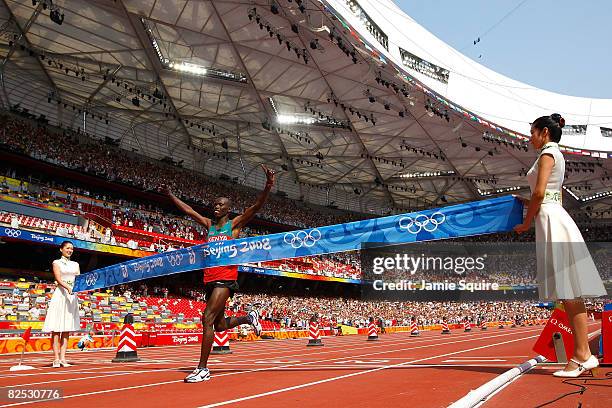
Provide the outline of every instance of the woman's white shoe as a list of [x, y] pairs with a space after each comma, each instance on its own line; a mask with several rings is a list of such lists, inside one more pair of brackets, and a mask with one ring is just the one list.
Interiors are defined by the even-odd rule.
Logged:
[[593, 354], [586, 361], [581, 363], [575, 359], [570, 360], [579, 366], [573, 370], [560, 370], [553, 373], [553, 375], [557, 377], [570, 378], [575, 378], [579, 377], [583, 373], [589, 371], [599, 366], [599, 362], [597, 358]]

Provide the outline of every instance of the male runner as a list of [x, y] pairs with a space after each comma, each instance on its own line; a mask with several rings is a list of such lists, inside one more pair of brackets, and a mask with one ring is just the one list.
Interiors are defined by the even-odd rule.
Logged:
[[[206, 303], [202, 321], [203, 329], [203, 338], [199, 363], [196, 369], [186, 377], [184, 381], [190, 383], [210, 380], [210, 374], [207, 364], [213, 341], [215, 331], [221, 332], [243, 324], [249, 324], [253, 326], [256, 336], [260, 335], [262, 330], [257, 310], [250, 311], [247, 316], [226, 318], [224, 314], [226, 302], [238, 289], [237, 276], [237, 266], [224, 266], [204, 269], [204, 283]], [[203, 216], [195, 211], [188, 205], [173, 195], [167, 187], [164, 188], [165, 192], [180, 210], [207, 229], [209, 242], [235, 239], [239, 237], [241, 229], [247, 225], [264, 204], [274, 184], [275, 172], [262, 165], [267, 181], [264, 189], [253, 206], [248, 208], [240, 215], [231, 220], [229, 218], [230, 200], [225, 197], [217, 197], [214, 202], [214, 220]]]

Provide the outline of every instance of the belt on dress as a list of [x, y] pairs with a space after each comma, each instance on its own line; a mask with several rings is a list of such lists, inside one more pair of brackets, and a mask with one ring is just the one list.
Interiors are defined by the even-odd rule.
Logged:
[[555, 203], [562, 204], [562, 195], [561, 191], [555, 190], [547, 190], [549, 189], [545, 190], [544, 198], [542, 202], [543, 203]]

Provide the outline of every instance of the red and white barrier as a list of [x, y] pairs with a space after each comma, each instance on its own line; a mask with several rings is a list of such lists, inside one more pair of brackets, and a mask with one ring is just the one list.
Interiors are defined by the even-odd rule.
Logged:
[[608, 303], [604, 308], [601, 319], [602, 319], [602, 327], [601, 332], [603, 359], [602, 363], [607, 365], [612, 364], [612, 306]]
[[230, 354], [232, 353], [230, 349], [229, 342], [229, 335], [227, 329], [226, 331], [216, 332], [214, 334], [213, 346], [212, 349], [211, 354]]
[[317, 322], [310, 322], [309, 329], [309, 340], [307, 346], [323, 346], [322, 339], [321, 341], [319, 327]]
[[416, 321], [412, 321], [410, 328], [410, 335], [413, 336], [419, 336], [420, 334], [419, 330], [417, 326]]
[[465, 321], [467, 322], [464, 322], [464, 332], [471, 332], [471, 323], [469, 321]]
[[137, 355], [137, 350], [136, 335], [133, 326], [130, 324], [124, 324], [120, 334], [120, 339], [118, 345], [116, 357], [111, 362], [132, 362], [140, 360]]
[[487, 323], [484, 319], [481, 323], [481, 330], [487, 330]]
[[545, 327], [534, 345], [533, 350], [544, 357], [550, 362], [556, 362], [565, 363], [572, 357], [574, 346], [574, 339], [567, 313], [561, 308], [555, 308]]
[[442, 327], [442, 334], [450, 334], [451, 332], [448, 325], [444, 320], [441, 325]]
[[378, 340], [378, 335], [377, 328], [374, 322], [370, 322], [368, 326], [368, 336], [367, 340], [370, 341], [374, 341]]

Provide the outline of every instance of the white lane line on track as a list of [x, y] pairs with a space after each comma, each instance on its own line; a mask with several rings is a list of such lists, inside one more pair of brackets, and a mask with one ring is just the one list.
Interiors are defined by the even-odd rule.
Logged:
[[[329, 347], [325, 351], [321, 351], [316, 354], [318, 356], [326, 354], [336, 354], [340, 348], [346, 353], [351, 353], [358, 350], [370, 350], [380, 348], [387, 348], [391, 346], [410, 344], [415, 345], [427, 344], [432, 343], [436, 344], [441, 339], [432, 336], [418, 339], [407, 337], [391, 342], [380, 342], [373, 345], [367, 342], [362, 337], [357, 341], [353, 341], [339, 344], [337, 348]], [[293, 354], [285, 355], [281, 353], [277, 356], [270, 356], [269, 352], [265, 353], [272, 358], [277, 358], [304, 357], [304, 345], [303, 343], [293, 349], [284, 351], [288, 352], [299, 351], [299, 354]], [[175, 363], [183, 365], [187, 362], [197, 363], [198, 360], [191, 359], [193, 353], [183, 353], [191, 358], [181, 358]], [[175, 366], [167, 369], [158, 369], [145, 371], [141, 370], [135, 370], [129, 374], [137, 374], [146, 373], [152, 371], [171, 371], [177, 368]], [[236, 357], [235, 363], [241, 363], [245, 364], [250, 362], [248, 358], [243, 358], [243, 353]], [[142, 362], [134, 363], [123, 363], [122, 367], [142, 368]], [[33, 374], [27, 373], [19, 374], [19, 376], [38, 375], [49, 375], [48, 371], [44, 373], [38, 372]], [[96, 376], [94, 377], [88, 377], [72, 379], [67, 379], [62, 381], [80, 380], [91, 378], [102, 378], [105, 376]], [[227, 356], [223, 361], [229, 364], [233, 363], [232, 356]], [[109, 365], [95, 368], [101, 370], [114, 365], [106, 362]], [[0, 378], [13, 378], [16, 374], [9, 374]], [[164, 355], [169, 353], [162, 349], [158, 349], [157, 351]], [[459, 333], [458, 337], [462, 339], [470, 336]], [[354, 344], [364, 346], [356, 348], [355, 347], [348, 349], [349, 346]], [[514, 334], [529, 332], [533, 330], [524, 330]], [[478, 338], [498, 337], [497, 335]], [[64, 373], [68, 373], [71, 371], [67, 369]], [[177, 356], [175, 350], [172, 355]], [[351, 355], [343, 357], [348, 359]], [[75, 360], [76, 363], [81, 360]], [[171, 345], [169, 348], [175, 347]], [[507, 331], [506, 334], [511, 334]], [[256, 353], [258, 355], [263, 353]]]
[[[171, 380], [162, 382], [110, 389], [70, 395], [64, 396], [63, 399], [74, 398], [129, 390], [184, 382], [181, 380]], [[225, 374], [216, 375], [215, 378], [264, 371], [270, 371], [331, 361], [346, 359], [346, 357], [330, 359], [273, 367], [267, 367], [236, 372], [232, 372]], [[351, 357], [362, 357], [372, 355], [384, 354], [444, 345], [472, 341], [475, 339], [465, 339], [456, 341], [428, 344], [415, 347], [363, 354]], [[487, 340], [493, 338], [502, 337], [519, 334], [525, 334], [534, 331], [532, 328], [528, 330], [522, 330], [518, 332], [506, 332], [498, 334], [492, 336], [480, 337], [479, 340]], [[386, 369], [394, 367], [403, 367], [408, 364], [438, 357], [430, 357], [430, 358], [415, 360], [390, 366], [386, 366], [382, 369]], [[1, 405], [0, 408], [47, 401], [42, 400], [33, 402], [25, 402]], [[534, 335], [500, 343], [504, 344], [536, 337], [538, 335]], [[58, 382], [97, 378], [109, 376], [100, 376], [96, 377], [90, 377], [75, 379], [69, 379], [57, 381]], [[146, 371], [149, 372], [169, 371], [162, 369]], [[475, 350], [476, 349], [469, 349], [456, 352], [458, 353]], [[17, 386], [4, 386], [7, 387], [19, 387], [26, 386], [22, 384]], [[491, 347], [498, 344], [483, 346], [484, 347]], [[47, 384], [51, 382], [42, 382], [38, 384]], [[379, 371], [379, 369], [369, 370], [370, 371]], [[28, 384], [32, 386], [37, 384]]]
[[[520, 379], [530, 371], [536, 368], [538, 366], [533, 366], [530, 370], [523, 372], [509, 381], [487, 396], [486, 398], [472, 408], [478, 408], [489, 402], [493, 396], [499, 393], [504, 389], [514, 382]], [[588, 339], [591, 340], [591, 338], [598, 334], [602, 331], [599, 329], [588, 334]], [[556, 371], [559, 368], [555, 367], [546, 367], [546, 369], [551, 369]], [[539, 369], [545, 368], [540, 365]], [[516, 367], [516, 365], [513, 366]]]
[[[466, 336], [461, 336], [462, 340], [441, 343], [435, 342], [427, 342], [427, 345], [425, 341], [409, 342], [404, 341], [399, 343], [394, 343], [393, 345], [409, 344], [418, 344], [418, 347], [412, 347], [368, 353], [359, 355], [345, 356], [331, 359], [308, 361], [302, 363], [283, 365], [279, 367], [295, 365], [314, 364], [318, 362], [334, 361], [352, 358], [356, 358], [374, 355], [385, 354], [403, 351], [419, 349], [434, 346], [459, 343], [473, 340], [471, 339], [462, 339]], [[19, 386], [31, 386], [52, 383], [78, 381], [92, 379], [112, 377], [124, 374], [111, 374], [107, 375], [100, 375], [96, 376], [72, 378], [39, 382], [26, 384], [19, 384]], [[178, 367], [171, 367], [165, 369], [135, 370], [127, 375], [140, 374], [145, 374], [153, 372], [168, 371], [175, 371]], [[530, 332], [533, 330], [526, 330], [512, 333], [508, 332], [492, 335], [480, 338], [481, 340], [486, 339], [507, 336], [515, 334], [521, 334]], [[370, 350], [377, 346], [367, 346], [355, 349], [348, 350], [347, 353], [353, 352], [357, 350], [366, 349]], [[304, 352], [287, 356], [283, 356], [284, 358], [293, 357], [300, 357], [304, 356]], [[337, 352], [328, 351], [317, 353], [317, 355], [335, 353]], [[269, 370], [273, 368], [252, 369], [252, 371]], [[18, 385], [5, 385], [5, 387], [15, 387]], [[136, 367], [139, 363], [131, 363]]]
[[[308, 338], [298, 338], [296, 339], [284, 339], [272, 341], [237, 342], [233, 343], [237, 349], [247, 348], [247, 353], [241, 353], [241, 356], [255, 356], [264, 354], [267, 355], [270, 350], [277, 350], [281, 341], [286, 348], [302, 349], [303, 344]], [[323, 340], [328, 340], [331, 344], [326, 344], [326, 350], [344, 349], [348, 346], [355, 345], [361, 345], [364, 341], [364, 335], [351, 336], [349, 342], [339, 342], [338, 346], [332, 345], [339, 340], [348, 340], [347, 336], [329, 336], [323, 337]], [[142, 348], [138, 349], [144, 354], [153, 353], [160, 353], [167, 354], [174, 357], [177, 353], [173, 350], [167, 350], [177, 348], [184, 349], [197, 349], [199, 352], [200, 344], [191, 344], [189, 345], [173, 345], [149, 348]], [[398, 337], [407, 334], [407, 332], [392, 333], [384, 337], [379, 338], [384, 341], [379, 343], [379, 347], [386, 345], [390, 345], [389, 341], [395, 341], [394, 337]], [[427, 341], [434, 339], [438, 332], [436, 331], [427, 331], [425, 336], [418, 338], [418, 340]], [[116, 350], [116, 348], [107, 348], [103, 349], [91, 349], [86, 351], [87, 354], [96, 353], [108, 353]], [[47, 351], [38, 351], [28, 352], [28, 355], [52, 355], [52, 350]], [[75, 350], [68, 350], [68, 356], [71, 359], [83, 352]], [[3, 367], [6, 362], [16, 362], [20, 360], [16, 359], [4, 359], [0, 357], [0, 367]], [[465, 337], [470, 336], [475, 336], [479, 332], [471, 333], [458, 332], [457, 336]], [[19, 354], [10, 354], [10, 356], [15, 356]], [[261, 352], [251, 352], [252, 350]], [[5, 367], [10, 367], [10, 364]]]
[[[267, 348], [274, 348], [270, 341], [254, 341], [252, 342], [248, 342], [252, 349], [256, 350], [259, 349], [264, 350]], [[90, 354], [93, 353], [107, 353], [116, 351], [116, 346], [111, 348], [89, 349], [84, 353]], [[191, 347], [199, 349], [200, 345], [198, 344], [191, 344], [189, 345], [171, 345], [161, 346], [165, 349], [171, 349], [178, 348], [182, 349]], [[8, 361], [12, 361], [16, 362], [20, 360], [17, 357], [22, 353], [10, 353], [2, 355], [8, 357], [15, 357], [14, 359], [4, 358], [0, 359], [0, 364]], [[29, 355], [52, 355], [52, 350], [45, 351], [33, 351], [26, 353]], [[84, 352], [79, 350], [67, 350], [68, 357], [71, 358]], [[160, 350], [159, 346], [154, 348], [140, 348], [141, 351], [148, 350]], [[303, 338], [302, 340], [307, 340], [307, 338]], [[172, 352], [173, 355], [176, 352]]]
[[480, 358], [484, 359], [493, 358], [519, 358], [530, 357], [527, 355], [519, 355], [509, 356], [505, 356], [499, 355], [501, 356], [457, 356], [453, 358], [460, 359], [465, 359]]
[[459, 351], [432, 356], [407, 362], [394, 364], [355, 373], [348, 374], [302, 384], [295, 386], [282, 388], [264, 393], [256, 394], [245, 397], [228, 400], [199, 407], [200, 408], [211, 408], [236, 403], [262, 397], [299, 389], [325, 383], [380, 371], [393, 368], [402, 367], [412, 363], [425, 361], [449, 356], [462, 353], [491, 347], [499, 345], [511, 343], [531, 338], [537, 337], [537, 335], [496, 343]]
[[[286, 350], [284, 351], [302, 350], [307, 337], [297, 339], [287, 339], [272, 341], [238, 342], [232, 343], [240, 353], [241, 360], [245, 357], [264, 355], [268, 356], [271, 350], [277, 350], [281, 344]], [[178, 354], [192, 355], [192, 349], [197, 349], [199, 352], [200, 344], [192, 344], [190, 345], [176, 345], [148, 348], [141, 348], [141, 357], [150, 354], [155, 354], [157, 360], [162, 356], [168, 355], [176, 358]], [[317, 354], [326, 354], [334, 352], [334, 350], [339, 349], [343, 350], [353, 345], [364, 345], [364, 335], [357, 336], [351, 336], [350, 340], [346, 337], [333, 336], [323, 337], [329, 341], [326, 345], [326, 351]], [[401, 344], [407, 342], [406, 338], [400, 340], [396, 338], [408, 333], [398, 333], [379, 338], [383, 340], [376, 345], [370, 343], [368, 347], [360, 347], [363, 348], [386, 347], [397, 344]], [[415, 344], [436, 340], [437, 331], [427, 332], [427, 335], [417, 339], [411, 338], [410, 342]], [[69, 359], [74, 359], [78, 362], [81, 357], [88, 357], [75, 350], [68, 350]], [[10, 363], [19, 361], [16, 359], [2, 359], [0, 356], [0, 368], [6, 364], [6, 368], [10, 367]], [[114, 351], [116, 348], [100, 350], [96, 349], [85, 352], [89, 355], [93, 353], [108, 353]], [[457, 337], [464, 338], [470, 336], [475, 337], [474, 333], [462, 333], [457, 333]], [[51, 355], [52, 351], [46, 351], [42, 352], [29, 352], [28, 355], [45, 354]], [[190, 350], [183, 353], [177, 353], [176, 348], [183, 350]], [[48, 361], [39, 356], [36, 361]], [[242, 349], [248, 349], [242, 353]], [[50, 365], [52, 360], [48, 360]]]
[[462, 362], [505, 362], [508, 360], [502, 359], [450, 359], [442, 361], [443, 363]]
[[[431, 336], [417, 339], [407, 337], [391, 342], [377, 342], [376, 344], [368, 343], [362, 339], [357, 342], [343, 343], [338, 345], [338, 347], [328, 347], [323, 351], [317, 351], [316, 356], [320, 356], [326, 354], [337, 354], [339, 349], [345, 353], [349, 353], [359, 350], [387, 349], [392, 346], [396, 346], [409, 344], [413, 345], [430, 344], [428, 343], [438, 344], [440, 338]], [[279, 358], [304, 357], [304, 343], [298, 347], [279, 353]], [[253, 361], [244, 357], [250, 354], [240, 352], [239, 355], [230, 355], [224, 356], [222, 361], [227, 363], [238, 362], [245, 363]], [[186, 361], [199, 361], [193, 358], [193, 353], [187, 352], [177, 355], [176, 351], [170, 351], [171, 355], [177, 359], [176, 363], [182, 364]], [[146, 362], [146, 357], [140, 354], [144, 361], [129, 363], [122, 363], [122, 367], [142, 368], [144, 362]], [[115, 363], [110, 363], [109, 360], [99, 360], [100, 363], [105, 363], [106, 365], [95, 369], [103, 369], [106, 367], [115, 367]], [[150, 352], [157, 351], [156, 356], [166, 356], [168, 352], [162, 349], [153, 350], [148, 348]], [[461, 333], [454, 338], [464, 339], [471, 336]], [[492, 332], [490, 336], [480, 337], [478, 339], [500, 337]], [[266, 353], [256, 353], [257, 355], [264, 354], [270, 358], [275, 357], [268, 352]], [[533, 330], [522, 330], [518, 332], [514, 332], [515, 334], [526, 333]], [[284, 354], [288, 351], [295, 351], [299, 354]], [[29, 375], [28, 374], [9, 374], [10, 378], [16, 375]], [[73, 360], [77, 363], [89, 360]], [[362, 346], [349, 348], [352, 344]], [[274, 349], [279, 349], [278, 345]], [[345, 358], [350, 358], [350, 355]], [[504, 333], [511, 334], [509, 332]]]

